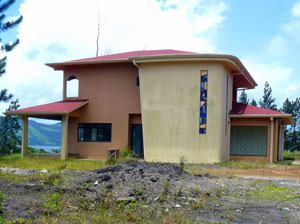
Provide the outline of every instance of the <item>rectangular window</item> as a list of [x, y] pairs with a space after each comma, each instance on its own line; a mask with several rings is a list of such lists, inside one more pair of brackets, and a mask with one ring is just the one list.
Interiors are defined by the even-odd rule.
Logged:
[[111, 142], [111, 138], [112, 124], [110, 123], [79, 123], [78, 126], [78, 141], [83, 142]]
[[199, 129], [199, 133], [202, 134], [206, 134], [207, 122], [207, 92], [208, 82], [207, 84], [208, 78], [208, 71], [206, 70], [201, 70], [200, 77], [200, 84], [201, 82], [200, 91], [200, 110]]

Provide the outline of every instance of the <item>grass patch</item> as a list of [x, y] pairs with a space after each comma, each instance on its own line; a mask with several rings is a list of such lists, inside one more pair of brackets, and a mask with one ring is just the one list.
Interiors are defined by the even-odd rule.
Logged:
[[295, 152], [288, 151], [284, 151], [283, 160], [293, 160], [291, 161], [296, 160], [300, 160], [300, 151], [293, 151]]
[[260, 162], [253, 162], [237, 161], [228, 161], [226, 162], [218, 163], [218, 165], [225, 167], [233, 168], [246, 169], [251, 169], [264, 168], [264, 166], [268, 163]]
[[258, 198], [270, 200], [280, 202], [293, 201], [297, 198], [299, 198], [299, 196], [290, 189], [284, 187], [280, 187], [275, 185], [272, 185], [268, 186], [262, 186], [260, 190], [255, 190], [248, 193], [248, 196], [256, 197]]
[[0, 157], [0, 161], [1, 167], [10, 167], [24, 169], [34, 169], [39, 170], [46, 169], [50, 171], [59, 171], [63, 169], [76, 170], [89, 170], [94, 169], [101, 168], [106, 166], [104, 161], [92, 161], [86, 160], [68, 159], [64, 161], [59, 159], [36, 158], [27, 158], [21, 159], [21, 155], [19, 154], [12, 154], [14, 155], [4, 156]]

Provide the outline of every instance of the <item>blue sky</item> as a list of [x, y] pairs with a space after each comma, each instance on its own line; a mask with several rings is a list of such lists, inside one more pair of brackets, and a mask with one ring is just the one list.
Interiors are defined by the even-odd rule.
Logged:
[[[95, 43], [98, 13], [105, 24], [101, 31], [100, 37], [102, 54], [108, 50], [112, 53], [145, 49], [172, 49], [192, 51], [202, 53], [214, 53], [231, 54], [239, 57], [259, 85], [256, 89], [247, 91], [250, 99], [254, 98], [258, 101], [262, 94], [265, 81], [269, 81], [273, 90], [273, 94], [279, 107], [286, 98], [294, 99], [300, 96], [300, 65], [299, 61], [300, 43], [300, 1], [294, 0], [277, 1], [271, 0], [137, 0], [126, 1], [122, 0], [111, 1], [107, 0], [89, 0], [89, 4], [83, 4], [79, 1], [65, 0], [21, 0], [9, 10], [8, 17], [15, 16], [21, 13], [24, 17], [24, 21], [15, 31], [2, 35], [2, 39], [13, 38], [16, 34], [22, 42], [13, 52], [9, 53], [7, 72], [0, 80], [0, 89], [7, 88], [15, 97], [20, 99], [21, 106], [26, 107], [61, 100], [62, 94], [62, 73], [54, 71], [43, 64], [47, 62], [54, 62], [95, 56]], [[0, 110], [4, 111], [8, 105], [0, 102]]]

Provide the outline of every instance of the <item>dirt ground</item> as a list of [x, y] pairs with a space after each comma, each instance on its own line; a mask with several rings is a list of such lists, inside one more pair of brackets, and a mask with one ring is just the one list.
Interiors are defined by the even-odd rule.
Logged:
[[[22, 171], [17, 178], [12, 178], [13, 174], [8, 177], [0, 175], [0, 188], [6, 199], [3, 204], [4, 218], [4, 223], [192, 223], [300, 223], [300, 180], [296, 178], [300, 171], [291, 167], [279, 167], [265, 166], [262, 170], [249, 169], [245, 170], [222, 167], [215, 165], [186, 166], [186, 170], [192, 170], [196, 175], [188, 173], [179, 167], [171, 164], [138, 162], [134, 160], [113, 166], [89, 171], [76, 171], [64, 170], [59, 173], [49, 173], [41, 179], [35, 177], [31, 178], [21, 178], [26, 176], [26, 171]], [[40, 172], [30, 170], [30, 175]], [[247, 175], [247, 177], [237, 177], [237, 175]]]
[[271, 165], [265, 165], [265, 166], [261, 168], [251, 169], [242, 169], [229, 167], [211, 166], [213, 167], [207, 166], [209, 167], [203, 166], [194, 166], [188, 167], [192, 170], [191, 171], [203, 173], [208, 173], [214, 175], [236, 176], [240, 176], [241, 177], [245, 176], [250, 177], [256, 177], [277, 178], [285, 178], [297, 180], [300, 180], [300, 168], [299, 166]]

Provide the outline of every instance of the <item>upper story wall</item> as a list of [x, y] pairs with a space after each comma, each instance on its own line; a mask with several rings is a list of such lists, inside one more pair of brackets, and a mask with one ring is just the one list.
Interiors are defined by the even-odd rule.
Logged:
[[[91, 122], [95, 122], [102, 117], [101, 120], [106, 116], [111, 116], [111, 114], [118, 114], [122, 113], [128, 117], [128, 113], [140, 113], [140, 99], [139, 86], [137, 86], [138, 69], [132, 63], [115, 63], [113, 64], [105, 64], [91, 65], [73, 66], [65, 67], [64, 71], [63, 86], [63, 100], [74, 99], [89, 99], [90, 101], [85, 110], [84, 110], [90, 118]], [[67, 80], [73, 76], [79, 80], [79, 86], [78, 97], [75, 98], [71, 97], [66, 97], [67, 88]], [[93, 119], [98, 118], [97, 120]]]
[[[232, 77], [222, 63], [214, 62], [160, 62], [158, 63], [140, 63], [140, 70], [141, 99], [142, 107], [142, 115], [145, 159], [149, 161], [155, 161], [178, 162], [183, 155], [188, 162], [216, 162], [228, 160], [229, 156], [229, 135], [228, 114], [231, 109], [232, 97]], [[200, 76], [201, 70], [208, 70], [207, 119], [207, 134], [199, 134], [200, 96], [201, 81]]]

